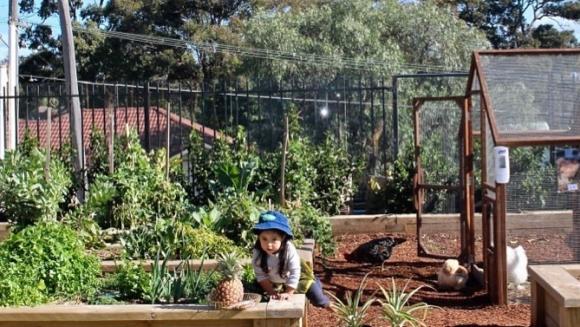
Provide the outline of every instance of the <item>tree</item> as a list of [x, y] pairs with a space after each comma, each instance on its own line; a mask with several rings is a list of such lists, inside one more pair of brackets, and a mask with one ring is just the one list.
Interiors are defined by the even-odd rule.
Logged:
[[[320, 79], [332, 72], [352, 73], [352, 68], [349, 63], [357, 64], [359, 68], [387, 76], [405, 71], [405, 64], [409, 63], [453, 70], [466, 68], [469, 62], [471, 50], [488, 46], [483, 35], [460, 20], [456, 19], [449, 10], [439, 8], [429, 3], [402, 3], [392, 0], [379, 2], [368, 0], [355, 0], [353, 1], [334, 1], [300, 11], [277, 12], [259, 11], [245, 24], [245, 38], [249, 46], [261, 49], [272, 49], [295, 55], [293, 60], [281, 61], [258, 59], [244, 61], [245, 69], [254, 71], [263, 76], [269, 76], [276, 80], [293, 75], [297, 78]], [[303, 53], [337, 59], [334, 65], [323, 65], [311, 56], [301, 56]], [[379, 64], [361, 67], [368, 58]], [[347, 58], [351, 59], [346, 63], [338, 58]]]
[[535, 45], [540, 48], [572, 48], [578, 45], [578, 42], [574, 35], [572, 31], [559, 31], [555, 29], [552, 25], [543, 24], [534, 29], [532, 33], [532, 37], [536, 44]]
[[[564, 0], [435, 0], [441, 6], [452, 6], [459, 17], [471, 25], [484, 31], [495, 48], [544, 47], [551, 45], [575, 46], [569, 36], [573, 33], [569, 31], [562, 32], [557, 35], [552, 31], [547, 32], [546, 27], [542, 27], [537, 36], [548, 42], [544, 44], [542, 40], [534, 37], [534, 30], [541, 27], [535, 27], [537, 22], [547, 17], [574, 19], [578, 19], [580, 11], [580, 6], [577, 2]], [[550, 33], [550, 41], [546, 40], [545, 33]], [[526, 14], [532, 17], [528, 20]], [[560, 38], [557, 42], [554, 37]]]
[[[198, 42], [237, 44], [239, 37], [236, 29], [237, 21], [249, 16], [253, 9], [253, 0], [216, 1], [163, 0], [125, 0], [103, 1], [83, 7], [81, 0], [74, 0], [71, 13], [75, 27], [75, 43], [79, 64], [79, 76], [84, 79], [142, 80], [146, 79], [193, 80], [213, 80], [225, 74], [231, 74], [238, 62], [236, 55], [202, 51], [196, 47], [173, 46], [163, 45], [159, 38]], [[54, 36], [49, 26], [32, 26], [22, 35], [26, 46], [39, 52], [50, 52], [56, 61], [60, 60], [60, 40]], [[44, 20], [56, 12], [56, 6], [50, 1], [41, 1], [39, 9], [35, 10], [35, 0], [22, 0], [20, 10], [24, 13], [35, 13]], [[127, 35], [130, 40], [117, 38], [106, 32], [121, 32], [148, 36], [158, 41], [158, 44], [147, 44], [136, 40], [135, 36]]]
[[[29, 74], [45, 76], [55, 76], [62, 77], [64, 74], [62, 56], [60, 51], [61, 43], [60, 39], [56, 38], [50, 26], [42, 24], [34, 24], [26, 27], [20, 37], [20, 46], [33, 50], [32, 54], [26, 57], [19, 67], [20, 74]], [[21, 0], [19, 3], [20, 13], [28, 15], [35, 14], [44, 21], [58, 12], [57, 1], [40, 1], [40, 5], [33, 0]], [[76, 20], [76, 12], [82, 5], [82, 0], [74, 0], [69, 2], [71, 10], [71, 19]], [[40, 6], [35, 8], [35, 4]]]

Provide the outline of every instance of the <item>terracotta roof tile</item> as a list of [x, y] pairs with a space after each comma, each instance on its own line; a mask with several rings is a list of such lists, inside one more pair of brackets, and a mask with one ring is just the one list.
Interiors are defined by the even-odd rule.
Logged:
[[[182, 151], [186, 144], [188, 137], [193, 128], [204, 135], [204, 139], [207, 144], [212, 144], [215, 137], [222, 137], [221, 133], [173, 113], [169, 114], [171, 133], [171, 153], [174, 154]], [[133, 128], [137, 128], [142, 144], [145, 144], [145, 112], [143, 108], [131, 107], [120, 107], [115, 110], [115, 135], [124, 135], [126, 125]], [[166, 134], [167, 112], [164, 108], [150, 107], [150, 142], [152, 148], [164, 147]], [[82, 109], [83, 121], [83, 139], [85, 150], [89, 146], [91, 130], [94, 128], [103, 132], [107, 125], [107, 134], [110, 129], [107, 122], [104, 108]], [[64, 144], [70, 143], [70, 114], [54, 115], [51, 120], [51, 148], [57, 150]], [[47, 119], [31, 120], [19, 119], [18, 137], [21, 141], [27, 128], [31, 135], [37, 138], [43, 147], [47, 144], [49, 124]]]

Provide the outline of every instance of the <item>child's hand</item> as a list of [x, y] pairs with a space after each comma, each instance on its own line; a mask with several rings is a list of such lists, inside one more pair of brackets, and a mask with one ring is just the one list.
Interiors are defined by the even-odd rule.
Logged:
[[287, 293], [278, 293], [272, 298], [279, 300], [287, 300], [289, 299], [291, 294]]

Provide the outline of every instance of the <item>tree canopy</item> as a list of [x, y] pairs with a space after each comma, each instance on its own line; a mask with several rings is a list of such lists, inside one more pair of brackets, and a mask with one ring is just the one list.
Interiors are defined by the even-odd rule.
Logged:
[[[560, 31], [552, 25], [537, 23], [544, 17], [579, 20], [580, 6], [576, 1], [558, 0], [492, 0], [426, 0], [422, 1], [374, 0], [333, 1], [323, 0], [298, 1], [294, 0], [116, 0], [88, 3], [81, 0], [72, 0], [71, 4], [79, 78], [87, 80], [189, 80], [197, 83], [214, 81], [242, 74], [256, 74], [277, 78], [290, 74], [295, 77], [306, 76], [314, 78], [359, 70], [385, 75], [408, 71], [465, 69], [472, 50], [484, 47], [506, 48], [523, 47], [573, 47], [579, 45], [572, 31]], [[21, 73], [62, 76], [61, 42], [49, 26], [38, 24], [27, 27], [22, 34], [22, 45], [35, 51], [22, 61]], [[35, 14], [44, 20], [57, 13], [55, 1], [20, 0], [20, 12], [26, 15]], [[195, 45], [200, 43], [224, 45], [233, 51], [212, 51]], [[157, 41], [154, 45], [141, 42], [130, 35], [145, 35]], [[160, 38], [185, 41], [178, 46], [168, 45]], [[111, 33], [130, 33], [122, 40]]]
[[555, 47], [574, 47], [578, 45], [572, 31], [559, 31], [551, 24], [538, 24], [543, 18], [552, 18], [555, 25], [557, 19], [565, 19], [576, 20], [580, 19], [580, 5], [577, 1], [561, 0], [437, 0], [438, 5], [451, 6], [457, 13], [459, 17], [475, 27], [484, 31], [494, 48], [507, 48], [538, 47], [542, 48]]

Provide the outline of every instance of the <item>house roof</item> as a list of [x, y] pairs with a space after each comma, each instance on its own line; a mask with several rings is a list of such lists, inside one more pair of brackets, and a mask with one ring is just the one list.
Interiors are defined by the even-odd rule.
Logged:
[[[223, 137], [222, 133], [173, 113], [168, 114], [166, 110], [160, 107], [150, 107], [149, 132], [151, 149], [165, 147], [167, 120], [169, 116], [171, 136], [171, 154], [176, 154], [185, 148], [190, 132], [195, 130], [202, 134], [206, 144], [213, 144], [213, 139]], [[112, 110], [114, 113], [115, 135], [125, 134], [126, 126], [137, 129], [141, 143], [145, 145], [145, 110], [141, 107], [121, 107]], [[91, 130], [94, 129], [109, 133], [110, 120], [104, 108], [84, 108], [82, 112], [83, 140], [85, 149], [89, 147]], [[61, 114], [54, 114], [51, 119], [50, 130], [51, 148], [56, 150], [66, 143], [70, 143], [70, 116], [68, 112]], [[44, 111], [44, 117], [36, 119], [19, 119], [18, 137], [20, 141], [23, 138], [26, 130], [34, 137], [38, 139], [41, 146], [46, 146], [49, 132], [49, 124]]]

